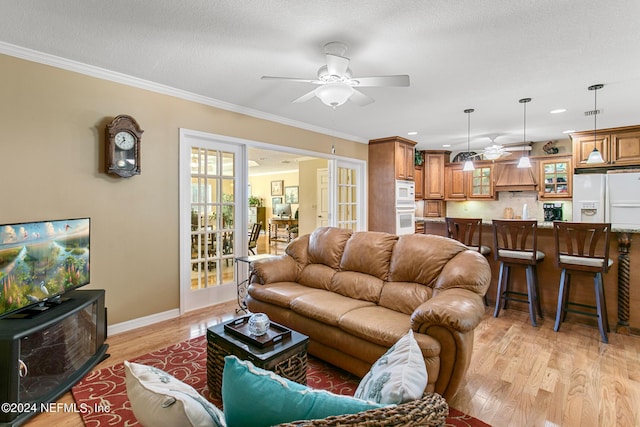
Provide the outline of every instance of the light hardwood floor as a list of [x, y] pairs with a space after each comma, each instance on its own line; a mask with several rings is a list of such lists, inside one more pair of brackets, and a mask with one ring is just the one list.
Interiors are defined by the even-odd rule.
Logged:
[[[503, 426], [640, 426], [640, 337], [610, 333], [610, 344], [601, 344], [597, 328], [564, 322], [559, 333], [553, 332], [553, 320], [546, 317], [536, 329], [530, 325], [527, 313], [511, 309], [503, 311], [499, 318], [493, 318], [489, 307], [481, 324], [476, 330], [473, 356], [467, 377], [461, 390], [449, 404], [453, 407], [498, 427]], [[177, 319], [119, 334], [108, 338], [110, 358], [102, 362], [97, 368], [105, 367], [168, 345], [205, 334], [207, 327], [235, 316], [235, 302], [220, 305], [192, 312]], [[83, 426], [78, 414], [40, 414], [24, 425], [30, 426]], [[66, 393], [59, 401], [68, 404], [73, 402], [72, 394]]]

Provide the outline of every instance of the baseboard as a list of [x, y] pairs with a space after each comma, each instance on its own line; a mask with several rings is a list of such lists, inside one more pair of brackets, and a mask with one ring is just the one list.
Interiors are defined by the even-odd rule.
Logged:
[[179, 308], [166, 311], [150, 315], [108, 326], [107, 330], [108, 336], [116, 335], [116, 334], [157, 323], [158, 322], [173, 319], [180, 316]]

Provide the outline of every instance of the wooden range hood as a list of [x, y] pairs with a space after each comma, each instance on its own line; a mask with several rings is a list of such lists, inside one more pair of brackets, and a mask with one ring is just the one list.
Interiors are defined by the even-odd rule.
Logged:
[[537, 191], [537, 182], [532, 168], [517, 168], [517, 163], [513, 162], [496, 163], [496, 174], [497, 178], [495, 182], [495, 191]]

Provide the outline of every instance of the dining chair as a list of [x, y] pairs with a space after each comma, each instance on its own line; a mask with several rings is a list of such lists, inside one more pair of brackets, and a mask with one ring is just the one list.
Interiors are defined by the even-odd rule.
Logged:
[[[558, 332], [561, 324], [565, 319], [568, 312], [595, 317], [598, 319], [598, 326], [603, 343], [608, 343], [608, 334], [609, 328], [606, 303], [603, 282], [603, 276], [614, 263], [609, 257], [611, 223], [600, 223], [566, 222], [556, 221], [553, 223], [554, 229], [554, 239], [556, 254], [556, 265], [562, 269], [561, 273], [556, 316], [554, 330]], [[573, 274], [584, 274], [593, 276], [595, 296], [595, 306], [586, 304], [569, 301], [571, 278]]]
[[255, 251], [254, 251], [257, 246], [257, 243], [261, 229], [262, 225], [260, 222], [259, 222], [252, 224], [252, 228], [250, 232], [248, 243], [248, 250], [254, 255], [255, 255]]

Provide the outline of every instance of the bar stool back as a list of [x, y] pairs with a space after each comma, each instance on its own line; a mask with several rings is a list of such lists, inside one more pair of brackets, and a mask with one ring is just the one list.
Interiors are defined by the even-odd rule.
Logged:
[[[491, 248], [482, 244], [482, 218], [460, 218], [446, 217], [445, 220], [447, 232], [447, 236], [460, 242], [467, 246], [471, 250], [477, 251], [485, 256], [489, 256], [491, 253]], [[485, 305], [489, 305], [486, 293], [484, 296], [484, 301]]]
[[[545, 254], [537, 249], [537, 220], [493, 220], [493, 231], [494, 237], [495, 259], [500, 262], [500, 267], [494, 317], [498, 317], [502, 303], [503, 308], [507, 309], [507, 302], [511, 300], [529, 304], [529, 312], [532, 325], [537, 327], [536, 312], [541, 319], [542, 313], [539, 297], [539, 290], [537, 274], [537, 264], [544, 260]], [[511, 291], [510, 272], [512, 267], [522, 267], [526, 268], [527, 293]]]
[[[613, 261], [609, 256], [610, 231], [611, 223], [595, 223], [563, 222], [555, 221], [554, 226], [554, 237], [556, 253], [556, 263], [558, 267], [562, 268], [555, 325], [553, 330], [558, 331], [560, 327], [560, 323], [565, 320], [567, 312], [597, 317], [599, 329], [603, 343], [608, 343], [607, 333], [609, 329], [602, 274], [607, 272]], [[568, 299], [571, 277], [574, 273], [593, 275], [596, 305], [594, 306], [571, 302]]]

